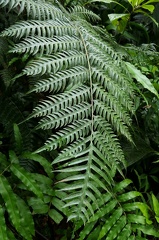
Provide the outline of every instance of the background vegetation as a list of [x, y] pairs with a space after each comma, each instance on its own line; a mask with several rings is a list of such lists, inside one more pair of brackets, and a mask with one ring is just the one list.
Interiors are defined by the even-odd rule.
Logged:
[[158, 116], [159, 94], [159, 58], [158, 47], [159, 1], [127, 0], [116, 1], [106, 0], [83, 1], [23, 0], [0, 0], [0, 7], [0, 114], [0, 239], [8, 240], [21, 239], [58, 239], [62, 240], [85, 239], [91, 240], [104, 239], [111, 240], [116, 239], [159, 239], [159, 159], [159, 120]]

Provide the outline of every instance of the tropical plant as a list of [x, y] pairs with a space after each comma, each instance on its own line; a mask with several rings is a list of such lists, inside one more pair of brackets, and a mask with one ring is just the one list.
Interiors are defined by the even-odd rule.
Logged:
[[94, 7], [102, 19], [102, 24], [116, 37], [117, 41], [124, 44], [127, 42], [131, 42], [139, 45], [143, 43], [149, 43], [152, 38], [156, 43], [154, 35], [156, 35], [155, 31], [158, 26], [158, 20], [157, 16], [158, 14], [156, 5], [159, 1], [155, 0], [146, 1], [142, 0], [137, 1], [135, 0], [126, 0], [121, 1], [109, 0], [92, 0], [87, 2], [90, 7]]
[[[30, 84], [29, 94], [40, 96], [40, 102], [33, 110], [32, 114], [28, 116], [27, 120], [35, 118], [39, 121], [35, 131], [45, 131], [48, 138], [44, 145], [35, 150], [34, 153], [20, 153], [17, 158], [14, 151], [10, 151], [9, 164], [9, 172], [12, 176], [12, 182], [16, 176], [20, 182], [13, 182], [9, 183], [5, 175], [6, 169], [6, 158], [4, 154], [0, 178], [1, 187], [0, 192], [2, 196], [0, 235], [2, 239], [14, 239], [14, 231], [6, 231], [7, 221], [4, 213], [8, 212], [10, 223], [24, 239], [30, 239], [34, 235], [33, 220], [29, 223], [30, 212], [20, 197], [16, 197], [16, 190], [14, 184], [23, 190], [29, 190], [38, 197], [29, 195], [28, 204], [33, 209], [32, 213], [48, 214], [58, 224], [63, 218], [63, 214], [75, 224], [71, 239], [148, 239], [148, 234], [159, 238], [159, 233], [156, 226], [158, 222], [154, 225], [149, 212], [149, 207], [145, 202], [141, 193], [135, 190], [130, 179], [124, 179], [123, 169], [126, 168], [127, 162], [120, 144], [120, 139], [126, 139], [133, 144], [133, 140], [130, 133], [132, 118], [135, 110], [134, 106], [135, 90], [130, 68], [133, 69], [122, 60], [122, 56], [115, 49], [116, 44], [108, 33], [90, 23], [99, 21], [99, 17], [87, 9], [77, 6], [67, 12], [57, 1], [29, 0], [0, 0], [1, 11], [10, 11], [16, 14], [23, 15], [24, 19], [15, 23], [1, 32], [1, 38], [9, 42], [10, 48], [9, 53], [18, 59], [25, 57], [24, 67], [18, 71], [13, 80], [17, 81], [27, 79]], [[45, 170], [44, 174], [31, 173], [19, 164], [21, 158], [31, 159], [40, 163]], [[48, 161], [40, 155], [49, 150], [52, 159], [53, 170]], [[19, 228], [21, 221], [25, 222], [26, 212], [29, 216], [24, 227], [24, 232]], [[55, 174], [53, 187], [52, 184], [52, 170]], [[20, 135], [15, 124], [15, 136]]]

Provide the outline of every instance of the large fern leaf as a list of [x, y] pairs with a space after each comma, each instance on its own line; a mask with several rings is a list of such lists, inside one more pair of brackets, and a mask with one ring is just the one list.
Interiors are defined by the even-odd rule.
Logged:
[[[57, 193], [52, 203], [57, 203], [61, 198], [61, 205], [69, 220], [76, 220], [81, 227], [81, 218], [84, 223], [90, 222], [90, 230], [86, 229], [83, 239], [95, 228], [99, 219], [104, 219], [105, 223], [97, 227], [97, 239], [121, 239], [125, 238], [134, 239], [137, 235], [139, 240], [142, 233], [158, 236], [157, 232], [150, 227], [146, 229], [146, 216], [142, 216], [139, 210], [144, 205], [133, 200], [141, 195], [137, 192], [124, 190], [129, 183], [123, 184], [123, 182], [116, 184], [115, 177], [126, 164], [118, 137], [120, 135], [132, 141], [129, 131], [131, 124], [131, 115], [134, 111], [133, 102], [133, 90], [132, 80], [127, 69], [126, 65], [110, 43], [103, 38], [99, 31], [83, 18], [91, 13], [87, 11], [83, 14], [81, 8], [75, 8], [75, 12], [70, 14], [65, 11], [52, 7], [45, 11], [45, 18], [41, 18], [41, 14], [28, 16], [28, 20], [19, 22], [2, 32], [1, 37], [15, 37], [18, 42], [11, 51], [19, 54], [30, 53], [32, 58], [26, 65], [22, 73], [32, 79], [34, 86], [29, 92], [51, 92], [46, 99], [42, 100], [34, 110], [30, 117], [41, 117], [36, 129], [49, 129], [52, 134], [43, 146], [35, 152], [37, 153], [47, 150], [58, 150], [58, 157], [52, 161], [57, 180], [55, 188]], [[28, 174], [20, 174], [13, 167], [12, 171], [17, 177], [22, 176], [24, 184], [32, 190], [34, 180], [25, 182]], [[29, 6], [26, 2], [18, 1], [21, 11], [25, 8], [28, 12]], [[3, 0], [1, 6], [17, 7], [15, 1], [11, 1], [12, 5], [7, 1], [5, 5]], [[31, 199], [29, 204], [38, 212], [34, 199]], [[32, 3], [36, 10], [41, 9], [38, 4], [43, 1], [39, 1]], [[43, 211], [48, 212], [47, 206], [42, 201]], [[49, 212], [50, 216], [56, 215], [54, 209]], [[129, 215], [130, 210], [135, 215]], [[59, 221], [63, 218], [59, 214]], [[39, 196], [38, 191], [33, 191]]]

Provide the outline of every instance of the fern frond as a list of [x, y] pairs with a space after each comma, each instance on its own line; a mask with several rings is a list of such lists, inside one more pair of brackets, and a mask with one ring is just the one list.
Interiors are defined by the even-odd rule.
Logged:
[[83, 103], [78, 105], [70, 107], [70, 108], [68, 107], [65, 109], [51, 115], [49, 115], [45, 118], [42, 119], [39, 123], [37, 128], [41, 128], [45, 130], [46, 129], [59, 128], [63, 127], [68, 124], [75, 121], [80, 118], [80, 119], [84, 119], [89, 117], [91, 112], [90, 106], [91, 105], [87, 103]]
[[[62, 49], [63, 50], [65, 51], [68, 50], [75, 48], [78, 50], [79, 50], [82, 48], [81, 43], [77, 37], [66, 36], [56, 37], [56, 36], [52, 38], [42, 37], [39, 36], [35, 37], [31, 36], [33, 37], [24, 38], [26, 39], [15, 45], [15, 46], [10, 52], [24, 53], [34, 54], [34, 55], [38, 53], [39, 54], [41, 55], [44, 54], [48, 55], [52, 53], [53, 52], [54, 53]], [[79, 44], [79, 48], [78, 46]]]
[[[131, 184], [129, 180], [122, 181], [118, 184], [114, 181], [117, 171], [122, 174], [121, 167], [126, 165], [124, 156], [118, 138], [120, 134], [132, 141], [129, 129], [131, 125], [131, 115], [134, 111], [133, 102], [134, 90], [131, 77], [121, 56], [116, 51], [111, 41], [101, 37], [102, 33], [85, 20], [85, 16], [95, 16], [90, 12], [77, 6], [70, 15], [68, 12], [51, 8], [44, 13], [45, 17], [41, 18], [42, 9], [36, 6], [37, 14], [34, 15], [34, 8], [28, 19], [33, 19], [19, 22], [2, 32], [1, 37], [16, 37], [16, 44], [11, 51], [19, 54], [28, 53], [32, 57], [23, 70], [21, 74], [32, 77], [34, 86], [31, 92], [49, 92], [53, 94], [48, 96], [34, 109], [32, 114], [29, 118], [36, 117], [41, 118], [36, 129], [49, 129], [52, 135], [41, 148], [34, 151], [37, 153], [46, 150], [58, 150], [58, 155], [52, 163], [55, 167], [54, 172], [57, 178], [55, 196], [46, 190], [46, 184], [42, 185], [43, 178], [27, 172], [16, 163], [12, 163], [11, 170], [22, 182], [21, 187], [30, 190], [37, 195], [28, 201], [36, 213], [46, 213], [56, 221], [56, 214], [58, 223], [62, 219], [58, 205], [62, 202], [60, 206], [65, 210], [68, 220], [72, 220], [86, 223], [83, 236], [91, 238], [95, 231], [97, 239], [133, 239], [142, 236], [142, 233], [159, 236], [150, 226], [146, 232], [147, 223], [151, 224], [150, 218], [141, 215], [140, 211], [144, 205], [139, 199], [142, 195], [138, 192], [125, 189]], [[53, 203], [56, 209], [49, 209], [44, 199], [46, 193], [48, 198], [55, 197]], [[28, 8], [30, 0], [27, 5], [19, 1], [21, 11]], [[50, 178], [52, 178], [47, 165], [42, 165]], [[12, 7], [8, 0], [5, 6]], [[43, 190], [42, 193], [38, 187], [38, 182]], [[15, 1], [11, 0], [14, 11]], [[136, 230], [140, 224], [139, 234]], [[19, 44], [19, 38], [23, 38]], [[34, 4], [41, 3], [40, 0]], [[100, 226], [97, 221], [101, 221]]]
[[69, 9], [69, 11], [71, 15], [71, 17], [77, 19], [77, 17], [88, 20], [88, 21], [92, 21], [96, 22], [101, 20], [99, 16], [91, 11], [81, 6], [74, 6], [74, 7]]
[[70, 69], [63, 71], [59, 71], [55, 74], [50, 74], [49, 78], [39, 80], [32, 83], [33, 85], [32, 89], [28, 92], [46, 92], [48, 91], [52, 93], [60, 92], [67, 88], [67, 89], [71, 88], [75, 85], [81, 85], [86, 82], [89, 76], [89, 70], [82, 66], [77, 66]]
[[30, 61], [23, 71], [25, 75], [36, 75], [40, 74], [42, 75], [46, 73], [52, 72], [55, 73], [60, 70], [67, 69], [68, 66], [73, 67], [77, 65], [81, 65], [85, 66], [86, 62], [86, 58], [84, 54], [77, 51], [63, 51], [54, 55], [47, 55], [40, 58], [40, 57], [35, 60]]
[[90, 94], [89, 89], [87, 86], [83, 85], [71, 91], [67, 91], [63, 93], [48, 97], [49, 100], [42, 101], [41, 104], [34, 109], [33, 114], [32, 116], [34, 117], [45, 116], [51, 114], [60, 110], [61, 109], [65, 109], [66, 107], [70, 107], [76, 104], [76, 103], [78, 104], [89, 100]]
[[1, 0], [0, 3], [0, 7], [4, 7], [7, 6], [9, 10], [9, 11], [15, 9], [18, 14], [21, 14], [25, 9], [28, 17], [32, 17], [34, 19], [44, 20], [47, 19], [54, 19], [61, 16], [62, 14], [62, 13], [59, 8], [58, 8], [53, 5], [51, 5], [42, 0], [38, 1], [30, 0]]
[[55, 20], [57, 21], [52, 20], [44, 21], [29, 20], [27, 21], [21, 21], [8, 28], [1, 33], [0, 36], [3, 37], [7, 36], [19, 38], [31, 36], [35, 36], [50, 37], [50, 38], [54, 36], [54, 35], [61, 36], [66, 35], [64, 34], [70, 35], [74, 34], [75, 30], [73, 26], [69, 23], [66, 20], [66, 22], [59, 20]]
[[[141, 196], [140, 192], [132, 191], [125, 193], [125, 188], [132, 182], [126, 179], [125, 180], [116, 185], [113, 190], [113, 195], [109, 194], [103, 195], [103, 197], [105, 204], [101, 203], [99, 205], [100, 207], [90, 219], [88, 224], [83, 229], [80, 234], [79, 240], [88, 239], [90, 239], [91, 234], [95, 234], [96, 229], [93, 229], [94, 225], [98, 219], [103, 219], [101, 226], [96, 233], [96, 239], [107, 239], [111, 240], [124, 239], [139, 239], [136, 235], [137, 226], [140, 226], [141, 231], [148, 235], [151, 234], [157, 237], [159, 233], [150, 227], [152, 226], [147, 226], [148, 231], [146, 232], [146, 221], [145, 217], [140, 214], [142, 213], [134, 214], [137, 208], [139, 210], [138, 204], [136, 201], [136, 205], [132, 202], [131, 204], [130, 201]], [[127, 205], [133, 206], [130, 209], [126, 208]], [[141, 236], [139, 233], [139, 237]], [[146, 239], [148, 238], [143, 238]]]
[[90, 121], [87, 119], [83, 120], [80, 120], [73, 123], [74, 124], [69, 125], [63, 130], [58, 131], [57, 134], [53, 135], [46, 141], [45, 146], [40, 149], [37, 150], [36, 153], [40, 152], [46, 149], [49, 150], [51, 150], [62, 147], [64, 144], [64, 146], [67, 145], [75, 140], [77, 140], [82, 137], [83, 137], [89, 133], [90, 129]]
[[131, 135], [130, 135], [128, 127], [124, 124], [119, 115], [118, 115], [108, 106], [107, 106], [102, 102], [98, 100], [95, 100], [94, 103], [94, 107], [97, 114], [101, 116], [106, 120], [111, 123], [113, 127], [115, 130], [115, 131], [119, 132], [125, 136], [126, 136], [129, 141], [132, 141]]

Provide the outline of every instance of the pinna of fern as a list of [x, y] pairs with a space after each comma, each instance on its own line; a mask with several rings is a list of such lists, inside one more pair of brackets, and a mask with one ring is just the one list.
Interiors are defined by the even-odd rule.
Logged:
[[[117, 136], [122, 135], [132, 142], [129, 130], [131, 126], [131, 115], [134, 111], [133, 100], [134, 90], [131, 77], [123, 60], [110, 43], [102, 39], [99, 31], [86, 21], [84, 16], [90, 13], [85, 9], [75, 18], [77, 8], [70, 14], [53, 6], [48, 11], [46, 1], [31, 1], [27, 2], [18, 1], [21, 10], [25, 8], [27, 12], [31, 3], [36, 6], [28, 16], [28, 20], [19, 22], [2, 32], [1, 37], [16, 37], [16, 44], [10, 51], [19, 54], [30, 54], [31, 58], [22, 71], [22, 75], [26, 75], [32, 80], [33, 87], [29, 92], [48, 92], [48, 98], [43, 100], [34, 108], [32, 115], [28, 118], [36, 117], [41, 118], [36, 129], [49, 129], [52, 134], [41, 148], [35, 152], [58, 150], [58, 156], [52, 162], [55, 170], [57, 181], [55, 186], [58, 199], [64, 203], [63, 209], [67, 209], [68, 220], [79, 220], [76, 227], [81, 226], [81, 219], [86, 225], [86, 231], [83, 240], [95, 226], [98, 220], [103, 217], [106, 222], [100, 230], [97, 239], [121, 239], [125, 237], [131, 239], [145, 239], [140, 236], [152, 235], [159, 236], [158, 232], [152, 228], [151, 223], [147, 231], [147, 224], [149, 220], [146, 213], [143, 217], [139, 211], [147, 206], [141, 202], [134, 202], [135, 197], [141, 197], [141, 194], [135, 191], [125, 190], [129, 182], [116, 184], [115, 177], [118, 172], [122, 173], [121, 167], [127, 165]], [[46, 7], [45, 17], [41, 18], [40, 2], [43, 2]], [[1, 6], [5, 5], [14, 8], [18, 5], [12, 0], [12, 5], [8, 2], [1, 1]], [[133, 217], [130, 216], [129, 211], [133, 211]], [[61, 192], [66, 196], [61, 198]], [[135, 222], [138, 216], [139, 220]]]

